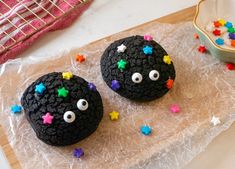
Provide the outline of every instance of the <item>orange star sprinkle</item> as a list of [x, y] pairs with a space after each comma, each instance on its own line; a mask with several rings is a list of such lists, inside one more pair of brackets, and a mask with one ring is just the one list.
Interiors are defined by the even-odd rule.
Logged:
[[232, 40], [231, 42], [231, 46], [235, 47], [235, 40]]
[[214, 24], [215, 27], [217, 28], [221, 26], [222, 26], [220, 22], [219, 21], [215, 21]]
[[167, 88], [170, 89], [173, 87], [174, 80], [170, 79], [168, 79], [166, 85]]
[[76, 61], [80, 63], [84, 62], [86, 60], [84, 56], [85, 55], [81, 55], [79, 53], [76, 57]]
[[199, 35], [195, 33], [194, 36], [195, 39], [199, 39]]

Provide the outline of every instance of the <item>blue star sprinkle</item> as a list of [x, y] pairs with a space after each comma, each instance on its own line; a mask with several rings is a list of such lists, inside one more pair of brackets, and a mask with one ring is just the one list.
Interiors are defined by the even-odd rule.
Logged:
[[13, 105], [11, 108], [11, 110], [14, 114], [21, 113], [22, 109], [22, 107], [18, 105]]
[[146, 126], [142, 126], [141, 129], [141, 133], [144, 135], [150, 135], [152, 131], [152, 129], [148, 126], [144, 125]]
[[113, 80], [111, 86], [111, 87], [114, 91], [118, 91], [116, 90], [120, 89], [120, 84], [117, 80]]
[[143, 49], [143, 51], [146, 55], [149, 54], [151, 55], [153, 52], [153, 48], [150, 46], [145, 46]]
[[35, 92], [39, 94], [43, 94], [43, 93], [46, 89], [45, 85], [42, 83], [38, 84], [40, 85], [36, 85], [35, 90]]
[[82, 148], [76, 148], [74, 151], [74, 156], [77, 158], [82, 158], [80, 157], [84, 156], [84, 150], [83, 152]]
[[224, 45], [224, 40], [221, 38], [219, 38], [215, 41], [217, 45]]
[[88, 86], [91, 91], [96, 91], [96, 86], [92, 83], [88, 83]]
[[225, 25], [225, 27], [230, 28], [234, 27], [232, 26], [234, 25], [230, 22], [227, 22]]

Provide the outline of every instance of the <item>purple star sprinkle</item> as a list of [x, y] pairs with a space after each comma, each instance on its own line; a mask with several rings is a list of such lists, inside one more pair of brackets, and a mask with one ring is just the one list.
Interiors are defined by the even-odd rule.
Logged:
[[229, 38], [233, 40], [235, 40], [235, 33], [229, 33]]
[[113, 80], [111, 86], [111, 88], [115, 91], [119, 89], [120, 88], [120, 84], [117, 80]]
[[83, 152], [82, 148], [76, 148], [74, 151], [74, 156], [78, 158], [82, 158], [80, 157], [84, 156], [84, 150]]
[[96, 91], [96, 86], [92, 83], [88, 83], [88, 86], [90, 90], [95, 91]]

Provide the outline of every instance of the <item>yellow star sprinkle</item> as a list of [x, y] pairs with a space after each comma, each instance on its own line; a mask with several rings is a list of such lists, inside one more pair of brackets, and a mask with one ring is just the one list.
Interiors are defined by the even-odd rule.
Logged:
[[70, 80], [73, 76], [74, 75], [70, 72], [64, 72], [62, 73], [63, 79]]
[[165, 55], [163, 58], [163, 61], [167, 64], [171, 64], [171, 59], [169, 55]]
[[226, 23], [227, 22], [223, 19], [220, 19], [219, 22], [223, 27]]
[[113, 112], [109, 113], [110, 118], [112, 121], [120, 119], [119, 118], [119, 113], [115, 111], [111, 111]]

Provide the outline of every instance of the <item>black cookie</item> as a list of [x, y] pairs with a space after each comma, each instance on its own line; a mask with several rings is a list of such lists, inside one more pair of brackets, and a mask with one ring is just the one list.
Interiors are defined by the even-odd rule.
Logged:
[[103, 78], [106, 83], [109, 87], [120, 95], [127, 98], [134, 100], [141, 101], [149, 101], [154, 99], [159, 98], [169, 91], [172, 87], [175, 79], [175, 69], [170, 57], [167, 53], [157, 42], [153, 41], [151, 36], [147, 35], [145, 36], [134, 36], [118, 40], [113, 43], [107, 48], [102, 56], [101, 61], [101, 70]]
[[44, 75], [31, 84], [25, 91], [21, 99], [21, 103], [25, 111], [27, 119], [36, 133], [37, 137], [49, 145], [60, 146], [71, 145], [85, 138], [94, 132], [97, 128], [103, 116], [103, 106], [101, 97], [93, 83], [89, 83], [82, 78], [71, 74], [70, 72], [62, 73], [55, 72]]

